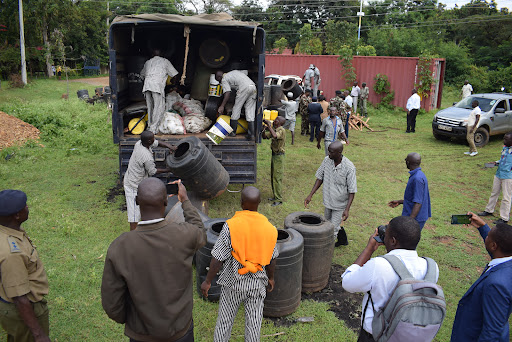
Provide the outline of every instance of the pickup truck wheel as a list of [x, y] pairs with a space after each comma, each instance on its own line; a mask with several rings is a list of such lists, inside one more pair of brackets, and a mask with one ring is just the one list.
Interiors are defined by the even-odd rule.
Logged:
[[436, 140], [438, 140], [445, 141], [451, 139], [448, 136], [437, 134], [434, 132], [433, 131], [433, 135]]
[[474, 138], [475, 146], [480, 147], [485, 146], [489, 141], [489, 133], [486, 128], [481, 127], [477, 129], [474, 135]]

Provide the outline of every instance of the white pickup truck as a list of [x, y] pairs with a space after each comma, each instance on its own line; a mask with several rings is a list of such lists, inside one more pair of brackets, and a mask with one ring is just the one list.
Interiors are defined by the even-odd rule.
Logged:
[[475, 145], [479, 147], [488, 144], [490, 135], [503, 134], [512, 131], [512, 93], [486, 93], [484, 94], [474, 94], [465, 98], [451, 107], [441, 110], [434, 115], [432, 127], [434, 137], [439, 140], [446, 140], [452, 138], [466, 139], [467, 121], [472, 108], [471, 104], [475, 100], [479, 101], [479, 106], [482, 112], [475, 135]]

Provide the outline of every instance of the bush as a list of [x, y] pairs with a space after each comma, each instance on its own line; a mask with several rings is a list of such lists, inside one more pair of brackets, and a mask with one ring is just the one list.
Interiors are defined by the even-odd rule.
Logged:
[[381, 102], [375, 106], [377, 107], [382, 106], [386, 108], [394, 108], [391, 104], [393, 100], [395, 95], [395, 91], [391, 89], [390, 83], [387, 75], [381, 74], [379, 73], [374, 77], [375, 83], [373, 87], [375, 93], [381, 96]]

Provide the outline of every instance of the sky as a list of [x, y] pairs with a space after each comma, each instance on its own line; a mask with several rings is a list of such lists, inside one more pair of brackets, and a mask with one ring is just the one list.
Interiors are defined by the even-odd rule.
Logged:
[[[439, 2], [443, 4], [447, 5], [447, 8], [454, 8], [456, 4], [459, 8], [460, 7], [470, 2], [470, 0], [440, 0]], [[506, 7], [510, 9], [512, 9], [512, 0], [496, 0], [497, 5], [498, 3], [498, 8]], [[257, 0], [266, 8], [269, 1], [267, 0]], [[232, 0], [232, 2], [236, 5], [242, 4], [242, 0]], [[368, 3], [368, 1], [366, 0], [362, 0], [365, 2], [363, 3]]]

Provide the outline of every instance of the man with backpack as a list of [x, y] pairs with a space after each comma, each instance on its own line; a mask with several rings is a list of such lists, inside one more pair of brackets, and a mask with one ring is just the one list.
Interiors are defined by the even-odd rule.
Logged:
[[[432, 259], [419, 257], [416, 250], [421, 237], [421, 230], [418, 223], [413, 218], [406, 216], [400, 216], [391, 220], [388, 225], [379, 227], [370, 238], [366, 247], [354, 263], [346, 269], [342, 276], [342, 287], [349, 292], [367, 292], [363, 298], [362, 323], [358, 342], [386, 341], [392, 338], [396, 340], [417, 342], [430, 341], [434, 338], [438, 331], [444, 318], [446, 307], [442, 290], [436, 283], [439, 275], [439, 270], [437, 265]], [[387, 254], [381, 257], [370, 258], [382, 243], [386, 246]]]

